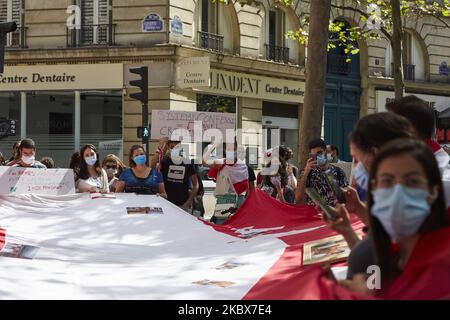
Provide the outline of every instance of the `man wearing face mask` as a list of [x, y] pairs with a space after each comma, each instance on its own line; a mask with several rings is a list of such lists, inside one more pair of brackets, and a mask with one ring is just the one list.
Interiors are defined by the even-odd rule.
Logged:
[[329, 205], [334, 207], [337, 203], [339, 199], [339, 188], [344, 188], [348, 186], [348, 182], [344, 172], [341, 168], [329, 165], [327, 157], [327, 151], [325, 142], [321, 139], [315, 139], [309, 143], [310, 154], [311, 156], [306, 165], [300, 174], [299, 182], [296, 191], [296, 203], [303, 203], [306, 199], [307, 204], [314, 205], [314, 203], [306, 194], [306, 188], [314, 188], [327, 203]]
[[199, 181], [195, 169], [187, 155], [183, 155], [183, 149], [179, 141], [168, 141], [166, 146], [161, 149], [166, 150], [167, 154], [162, 160], [159, 168], [162, 173], [165, 187], [168, 196], [168, 200], [182, 209], [192, 214], [192, 207], [194, 199], [197, 195], [199, 188]]
[[20, 155], [20, 159], [13, 167], [37, 168], [46, 168], [46, 166], [41, 163], [40, 162], [35, 160], [36, 149], [34, 141], [31, 139], [25, 139], [21, 141], [19, 148]]

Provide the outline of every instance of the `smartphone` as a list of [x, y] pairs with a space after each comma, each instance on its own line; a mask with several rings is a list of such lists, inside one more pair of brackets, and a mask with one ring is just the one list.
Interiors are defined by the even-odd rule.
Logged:
[[314, 188], [306, 188], [306, 192], [307, 194], [312, 200], [315, 204], [319, 206], [326, 216], [328, 220], [332, 221], [336, 221], [338, 218], [335, 214], [332, 209], [318, 193]]
[[310, 154], [310, 158], [314, 160], [312, 161], [317, 161], [317, 154]]

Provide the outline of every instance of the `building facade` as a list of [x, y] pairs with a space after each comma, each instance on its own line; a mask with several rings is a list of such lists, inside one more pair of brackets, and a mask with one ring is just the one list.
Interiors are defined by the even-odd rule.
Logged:
[[[149, 66], [149, 117], [155, 109], [228, 112], [236, 114], [238, 128], [243, 128], [245, 147], [271, 146], [271, 129], [280, 129], [281, 143], [291, 146], [297, 154], [299, 125], [301, 117], [304, 90], [306, 49], [298, 43], [285, 37], [285, 32], [299, 28], [299, 16], [308, 10], [308, 2], [298, 0], [290, 7], [279, 6], [276, 1], [264, 0], [261, 7], [242, 6], [232, 1], [226, 6], [206, 0], [0, 0], [0, 21], [17, 21], [19, 29], [8, 36], [5, 71], [0, 78], [0, 116], [18, 120], [18, 136], [0, 141], [0, 151], [8, 155], [14, 141], [26, 137], [36, 139], [38, 146], [38, 156], [53, 156], [60, 167], [67, 166], [71, 154], [87, 142], [100, 148], [101, 155], [116, 153], [126, 159], [131, 145], [140, 143], [136, 128], [142, 125], [142, 106], [128, 95], [137, 91], [128, 84], [133, 77], [128, 70], [133, 67]], [[382, 111], [386, 100], [393, 97], [393, 81], [391, 75], [391, 54], [389, 43], [382, 39], [358, 44], [362, 52], [348, 64], [344, 64], [346, 56], [339, 52], [329, 52], [327, 95], [324, 116], [324, 138], [344, 150], [342, 156], [348, 160], [347, 134], [361, 115]], [[450, 56], [450, 30], [436, 27], [440, 24], [432, 18], [406, 22], [408, 32], [407, 91], [427, 98], [430, 103], [445, 104], [450, 82], [445, 66]], [[211, 68], [210, 86], [183, 88], [177, 86], [177, 67], [188, 57], [209, 57]], [[333, 10], [332, 19], [340, 19], [351, 25], [363, 23], [355, 12]], [[266, 128], [270, 134], [263, 136], [258, 131]], [[156, 142], [152, 141], [150, 151], [154, 150]]]

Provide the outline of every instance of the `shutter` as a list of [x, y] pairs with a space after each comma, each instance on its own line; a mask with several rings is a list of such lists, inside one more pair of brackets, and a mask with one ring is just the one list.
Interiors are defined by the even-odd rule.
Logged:
[[98, 0], [98, 7], [99, 5], [98, 11], [98, 15], [99, 15], [98, 19], [98, 23], [101, 24], [109, 24], [109, 0]]
[[22, 4], [22, 0], [13, 0], [11, 1], [12, 9], [12, 18], [11, 20], [16, 22], [18, 26], [20, 26], [22, 25], [21, 21], [22, 16], [21, 12]]
[[81, 0], [81, 23], [82, 27], [81, 32], [81, 43], [84, 44], [92, 44], [93, 42], [93, 31], [92, 27], [94, 20], [94, 8], [93, 3], [94, 5], [94, 0]]
[[6, 22], [8, 19], [8, 0], [0, 0], [0, 21], [2, 22]]

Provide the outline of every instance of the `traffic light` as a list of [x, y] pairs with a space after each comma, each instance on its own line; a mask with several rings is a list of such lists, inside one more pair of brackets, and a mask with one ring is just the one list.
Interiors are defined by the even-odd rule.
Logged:
[[137, 130], [137, 136], [138, 138], [148, 140], [150, 137], [150, 128], [148, 127], [138, 127]]
[[4, 70], [4, 60], [5, 48], [7, 40], [7, 34], [16, 30], [17, 30], [17, 24], [14, 22], [3, 22], [1, 23], [0, 24], [0, 74], [2, 74]]
[[138, 87], [142, 90], [139, 92], [130, 94], [131, 98], [139, 101], [145, 105], [148, 101], [148, 67], [141, 67], [137, 68], [132, 68], [130, 69], [130, 73], [132, 73], [137, 74], [141, 76], [141, 79], [137, 80], [132, 80], [128, 83], [132, 86]]
[[0, 121], [0, 137], [3, 138], [16, 135], [16, 120], [7, 119], [5, 118], [1, 118]]

